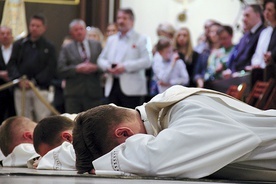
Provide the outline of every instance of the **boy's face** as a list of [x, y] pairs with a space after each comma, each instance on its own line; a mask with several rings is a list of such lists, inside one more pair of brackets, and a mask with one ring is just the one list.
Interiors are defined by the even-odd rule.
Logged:
[[173, 53], [173, 48], [174, 47], [170, 46], [168, 47], [167, 47], [163, 49], [160, 51], [159, 52], [161, 56], [162, 56], [164, 60], [169, 61], [170, 60]]

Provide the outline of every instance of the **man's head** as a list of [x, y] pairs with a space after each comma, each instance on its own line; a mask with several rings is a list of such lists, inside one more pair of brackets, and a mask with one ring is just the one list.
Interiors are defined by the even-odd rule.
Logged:
[[233, 34], [233, 30], [231, 26], [224, 25], [226, 26], [221, 26], [219, 30], [218, 31], [219, 38], [221, 46], [227, 49], [228, 48], [229, 48], [233, 45], [232, 40]]
[[11, 117], [5, 120], [0, 127], [0, 146], [1, 150], [5, 156], [8, 156], [13, 150], [16, 146], [22, 143], [29, 143], [33, 144], [33, 132], [36, 125], [36, 123], [29, 119], [25, 117], [21, 117], [15, 116], [16, 117]]
[[125, 141], [129, 137], [135, 134], [140, 133], [146, 133], [146, 131], [138, 111], [131, 109], [113, 106], [114, 105], [103, 105], [91, 109], [85, 112], [81, 113], [77, 116], [75, 126], [73, 132], [73, 145], [75, 150], [76, 156], [76, 167], [79, 173], [89, 172], [93, 169], [92, 162], [96, 159], [112, 150], [112, 149]]
[[30, 20], [29, 27], [30, 36], [31, 40], [35, 41], [36, 40], [37, 40], [45, 33], [46, 29], [46, 18], [42, 15], [33, 15]]
[[126, 34], [131, 28], [132, 30], [132, 28], [134, 24], [134, 15], [132, 10], [130, 9], [119, 9], [117, 15], [117, 23], [118, 29], [122, 34]]
[[82, 42], [85, 39], [87, 31], [86, 33], [86, 24], [83, 20], [79, 19], [74, 19], [74, 21], [73, 19], [69, 25], [69, 28], [70, 34], [73, 39], [78, 42]]
[[8, 47], [12, 44], [13, 40], [12, 29], [6, 26], [0, 26], [0, 44], [6, 47]]
[[275, 27], [276, 25], [276, 0], [265, 0], [264, 5], [264, 12], [263, 12], [265, 20], [272, 26]]
[[260, 6], [256, 4], [254, 4], [246, 6], [243, 12], [243, 28], [245, 32], [250, 31], [254, 26], [258, 24], [258, 23], [263, 21], [262, 10]]
[[59, 146], [65, 141], [72, 143], [72, 138], [73, 122], [72, 120], [66, 117], [62, 116], [51, 116], [45, 118], [38, 122], [33, 134], [33, 141], [34, 147], [37, 153], [43, 156], [49, 151]]

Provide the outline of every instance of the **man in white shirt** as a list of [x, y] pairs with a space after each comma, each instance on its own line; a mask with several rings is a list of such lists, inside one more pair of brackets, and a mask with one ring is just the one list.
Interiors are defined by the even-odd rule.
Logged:
[[[187, 88], [180, 86], [173, 86], [163, 93], [156, 96], [149, 102], [133, 110], [109, 105], [97, 107], [81, 114], [77, 117], [73, 133], [74, 139], [73, 143], [77, 157], [76, 166], [79, 172], [90, 172], [95, 173], [105, 171], [119, 174], [130, 173], [143, 176], [151, 176], [185, 178], [200, 178], [208, 176], [222, 169], [232, 167], [248, 169], [276, 170], [276, 133], [276, 110], [262, 111], [224, 94], [215, 91], [198, 88]], [[235, 180], [235, 174], [223, 175], [219, 177], [229, 177]], [[254, 175], [255, 179], [266, 179], [259, 175]], [[276, 174], [274, 173], [274, 181], [276, 181]], [[245, 174], [243, 179], [249, 179]]]
[[[10, 81], [9, 77], [8, 76], [7, 66], [12, 52], [13, 39], [12, 32], [11, 28], [4, 26], [0, 26], [0, 43], [1, 47], [0, 58], [0, 85], [4, 84]], [[0, 126], [2, 122], [3, 121], [9, 117], [13, 116], [17, 113], [15, 113], [14, 100], [13, 90], [11, 89], [5, 89], [7, 90], [0, 91], [0, 105]]]
[[98, 62], [99, 67], [105, 72], [107, 72], [107, 76], [105, 86], [105, 95], [108, 99], [109, 103], [114, 103], [118, 105], [126, 107], [133, 108], [141, 103], [142, 97], [147, 94], [147, 86], [146, 82], [145, 69], [149, 68], [151, 65], [150, 57], [151, 53], [147, 47], [147, 41], [146, 37], [139, 34], [133, 29], [134, 21], [134, 15], [131, 9], [120, 9], [117, 14], [117, 23], [119, 32], [116, 34], [109, 37], [108, 38], [106, 45], [99, 57]]
[[25, 117], [21, 117], [16, 116], [8, 118], [4, 121], [0, 127], [0, 148], [2, 152], [5, 157], [2, 161], [3, 166], [7, 166], [18, 167], [27, 166], [27, 161], [36, 154], [36, 153], [33, 146], [33, 132], [36, 125], [36, 123]]

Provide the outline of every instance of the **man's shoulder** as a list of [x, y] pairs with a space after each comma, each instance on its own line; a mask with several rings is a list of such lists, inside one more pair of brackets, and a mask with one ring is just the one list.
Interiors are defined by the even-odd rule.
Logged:
[[137, 38], [141, 40], [141, 39], [145, 39], [146, 41], [146, 36], [142, 34], [137, 32], [134, 30], [133, 29], [132, 36], [133, 37]]
[[91, 45], [101, 46], [101, 43], [98, 41], [90, 39], [88, 39], [88, 43]]
[[51, 40], [48, 39], [44, 37], [41, 37], [40, 41], [46, 45], [52, 47], [54, 47], [54, 45]]

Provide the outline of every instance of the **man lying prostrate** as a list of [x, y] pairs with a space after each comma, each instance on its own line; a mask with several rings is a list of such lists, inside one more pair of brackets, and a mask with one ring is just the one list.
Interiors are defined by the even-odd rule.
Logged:
[[36, 125], [36, 123], [29, 119], [25, 117], [17, 116], [13, 117], [11, 117], [5, 120], [0, 127], [0, 147], [2, 152], [5, 157], [1, 162], [2, 162], [2, 166], [15, 167], [26, 167], [27, 165], [27, 161], [31, 158], [35, 156], [38, 156], [35, 151], [33, 145], [33, 132]]
[[[105, 105], [96, 107], [79, 114], [76, 119], [76, 123], [73, 132], [73, 143], [76, 154], [76, 167], [79, 173], [121, 174], [130, 173], [142, 176], [185, 178], [201, 178], [216, 173], [216, 178], [251, 180], [267, 180], [276, 181], [276, 110], [262, 111], [224, 94], [210, 90], [198, 88], [188, 88], [181, 86], [173, 86], [163, 93], [156, 96], [147, 103], [134, 109]], [[236, 170], [244, 172], [237, 174]], [[222, 168], [224, 172], [220, 172]]]
[[41, 120], [37, 125], [34, 131], [34, 147], [37, 153], [41, 156], [38, 161], [34, 162], [33, 167], [37, 169], [62, 170], [75, 170], [75, 153], [72, 144], [72, 140], [73, 120], [76, 115], [64, 115], [59, 116], [53, 116], [47, 117]]

